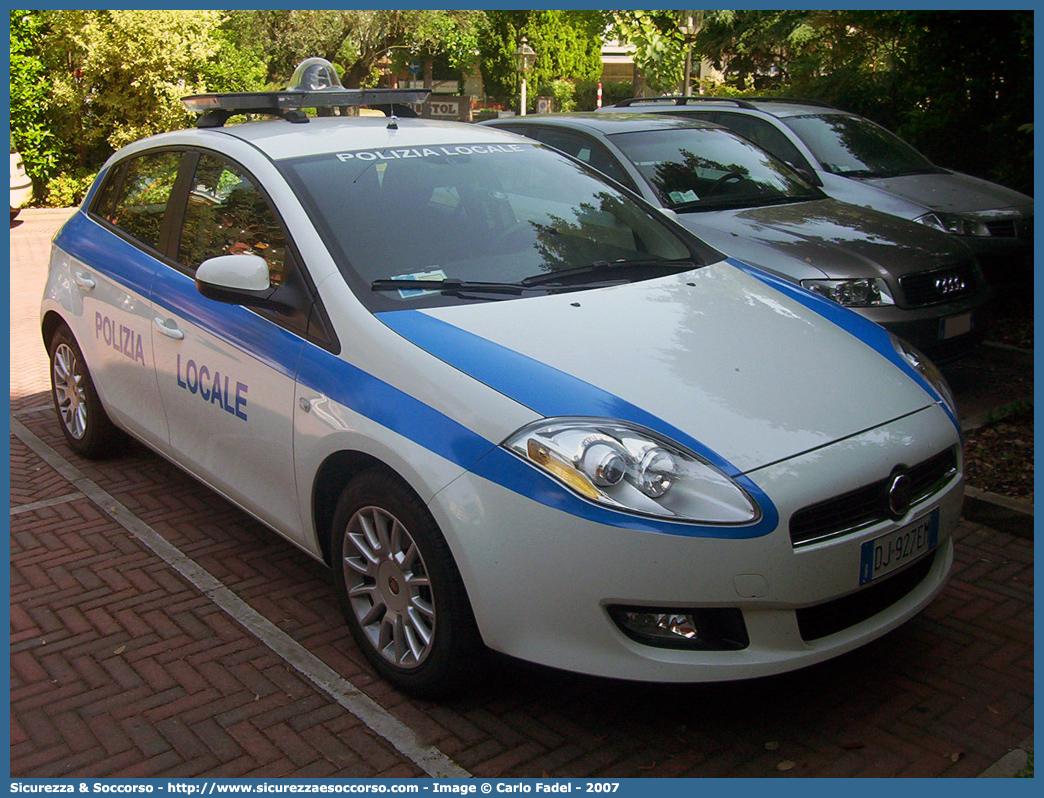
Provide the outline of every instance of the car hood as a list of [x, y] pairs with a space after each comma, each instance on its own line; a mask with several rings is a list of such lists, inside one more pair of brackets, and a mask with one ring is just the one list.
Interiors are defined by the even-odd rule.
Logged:
[[863, 178], [859, 181], [937, 211], [971, 214], [994, 212], [1001, 218], [1008, 218], [1014, 215], [1032, 215], [1033, 199], [1009, 188], [953, 171], [882, 178]]
[[634, 420], [702, 453], [712, 452], [728, 473], [739, 474], [807, 452], [922, 409], [935, 400], [889, 356], [896, 357], [884, 330], [851, 312], [748, 267], [722, 262], [690, 272], [626, 285], [508, 301], [378, 314], [382, 321], [416, 345], [546, 417], [585, 416]]
[[946, 234], [900, 218], [829, 199], [731, 211], [712, 211], [677, 214], [676, 218], [684, 226], [712, 246], [740, 260], [794, 280], [824, 278], [900, 276], [944, 267], [968, 260], [971, 255], [965, 245]]

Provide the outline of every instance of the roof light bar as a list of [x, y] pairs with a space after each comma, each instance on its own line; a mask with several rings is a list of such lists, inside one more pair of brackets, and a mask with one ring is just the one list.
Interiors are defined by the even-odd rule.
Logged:
[[308, 121], [301, 109], [316, 108], [372, 106], [389, 108], [390, 112], [403, 116], [417, 116], [408, 106], [422, 104], [431, 92], [426, 89], [415, 90], [385, 89], [346, 89], [342, 87], [334, 67], [322, 59], [308, 59], [299, 66], [288, 88], [284, 91], [217, 93], [194, 95], [182, 98], [182, 103], [188, 111], [201, 115], [197, 121], [197, 127], [221, 126], [230, 117], [237, 114], [266, 114], [279, 116], [294, 122]]

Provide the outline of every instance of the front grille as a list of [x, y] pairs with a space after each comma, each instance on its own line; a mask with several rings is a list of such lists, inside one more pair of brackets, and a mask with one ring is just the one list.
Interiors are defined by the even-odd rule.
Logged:
[[938, 551], [934, 551], [911, 566], [855, 593], [823, 604], [796, 610], [797, 621], [802, 639], [807, 642], [813, 641], [844, 630], [868, 619], [892, 606], [915, 589], [928, 576]]
[[1003, 219], [983, 222], [991, 237], [998, 238], [1014, 238], [1031, 241], [1033, 237], [1033, 216], [1027, 217]]
[[900, 278], [899, 283], [905, 295], [907, 307], [919, 307], [948, 302], [974, 294], [978, 289], [978, 280], [974, 264], [968, 263], [931, 272], [912, 274]]
[[[793, 545], [797, 547], [838, 535], [850, 533], [889, 518], [888, 489], [891, 479], [889, 477], [833, 498], [808, 506], [794, 513], [790, 521], [790, 533]], [[905, 470], [912, 483], [912, 504], [917, 504], [938, 492], [957, 475], [957, 455], [954, 447]]]
[[987, 222], [984, 224], [992, 237], [1016, 237], [1016, 223], [1014, 219], [1006, 219], [997, 221]]

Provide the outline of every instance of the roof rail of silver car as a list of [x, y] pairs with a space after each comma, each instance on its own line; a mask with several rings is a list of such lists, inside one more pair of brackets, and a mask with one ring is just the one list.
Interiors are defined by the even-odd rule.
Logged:
[[701, 95], [688, 96], [678, 95], [667, 95], [655, 97], [636, 97], [617, 102], [613, 107], [628, 107], [636, 105], [651, 103], [672, 103], [678, 106], [703, 103], [730, 103], [737, 107], [752, 110], [758, 110], [753, 102], [770, 102], [799, 104], [827, 108], [834, 107], [819, 101], [796, 98], [774, 97], [764, 97], [760, 96], [749, 98], [724, 97]]
[[761, 102], [783, 103], [785, 104], [806, 105], [828, 109], [837, 110], [836, 107], [824, 102], [816, 100], [790, 97], [780, 97], [760, 96], [752, 99]]
[[636, 105], [656, 103], [672, 103], [679, 106], [690, 104], [697, 104], [701, 102], [728, 102], [742, 108], [753, 109], [755, 107], [745, 100], [731, 97], [715, 97], [699, 95], [692, 96], [674, 95], [652, 97], [637, 97], [624, 100], [615, 103], [614, 107], [628, 107]]

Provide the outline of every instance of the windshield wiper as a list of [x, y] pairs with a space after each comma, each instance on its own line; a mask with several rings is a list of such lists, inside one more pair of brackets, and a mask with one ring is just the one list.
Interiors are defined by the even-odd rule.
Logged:
[[807, 201], [810, 197], [801, 197], [787, 196], [770, 198], [760, 197], [749, 197], [723, 198], [719, 200], [706, 199], [683, 202], [670, 206], [671, 210], [677, 213], [742, 209], [794, 202]]
[[533, 275], [520, 281], [521, 286], [528, 287], [560, 284], [564, 280], [574, 277], [596, 274], [618, 269], [635, 268], [663, 268], [670, 271], [685, 271], [697, 267], [692, 259], [677, 259], [669, 260], [654, 258], [641, 260], [621, 260], [612, 262], [601, 260], [582, 266], [557, 270], [543, 274]]
[[836, 170], [833, 173], [839, 176], [850, 178], [881, 178], [890, 176], [877, 170], [863, 169], [854, 169], [852, 170]]
[[697, 267], [692, 259], [647, 259], [626, 261], [595, 261], [590, 264], [531, 276], [517, 282], [494, 282], [470, 281], [453, 278], [434, 280], [412, 279], [376, 279], [371, 284], [371, 290], [376, 292], [391, 291], [409, 291], [420, 290], [458, 295], [469, 294], [488, 294], [518, 296], [537, 290], [546, 293], [575, 290], [579, 288], [618, 284], [627, 280], [613, 279], [567, 283], [562, 281], [575, 277], [592, 275], [616, 269], [632, 267], [641, 268], [663, 268], [670, 271], [686, 271]]
[[371, 284], [371, 290], [378, 292], [383, 291], [420, 290], [454, 294], [463, 293], [475, 293], [517, 295], [522, 295], [529, 287], [520, 283], [486, 282], [468, 281], [451, 278], [438, 280], [400, 279], [376, 279]]

